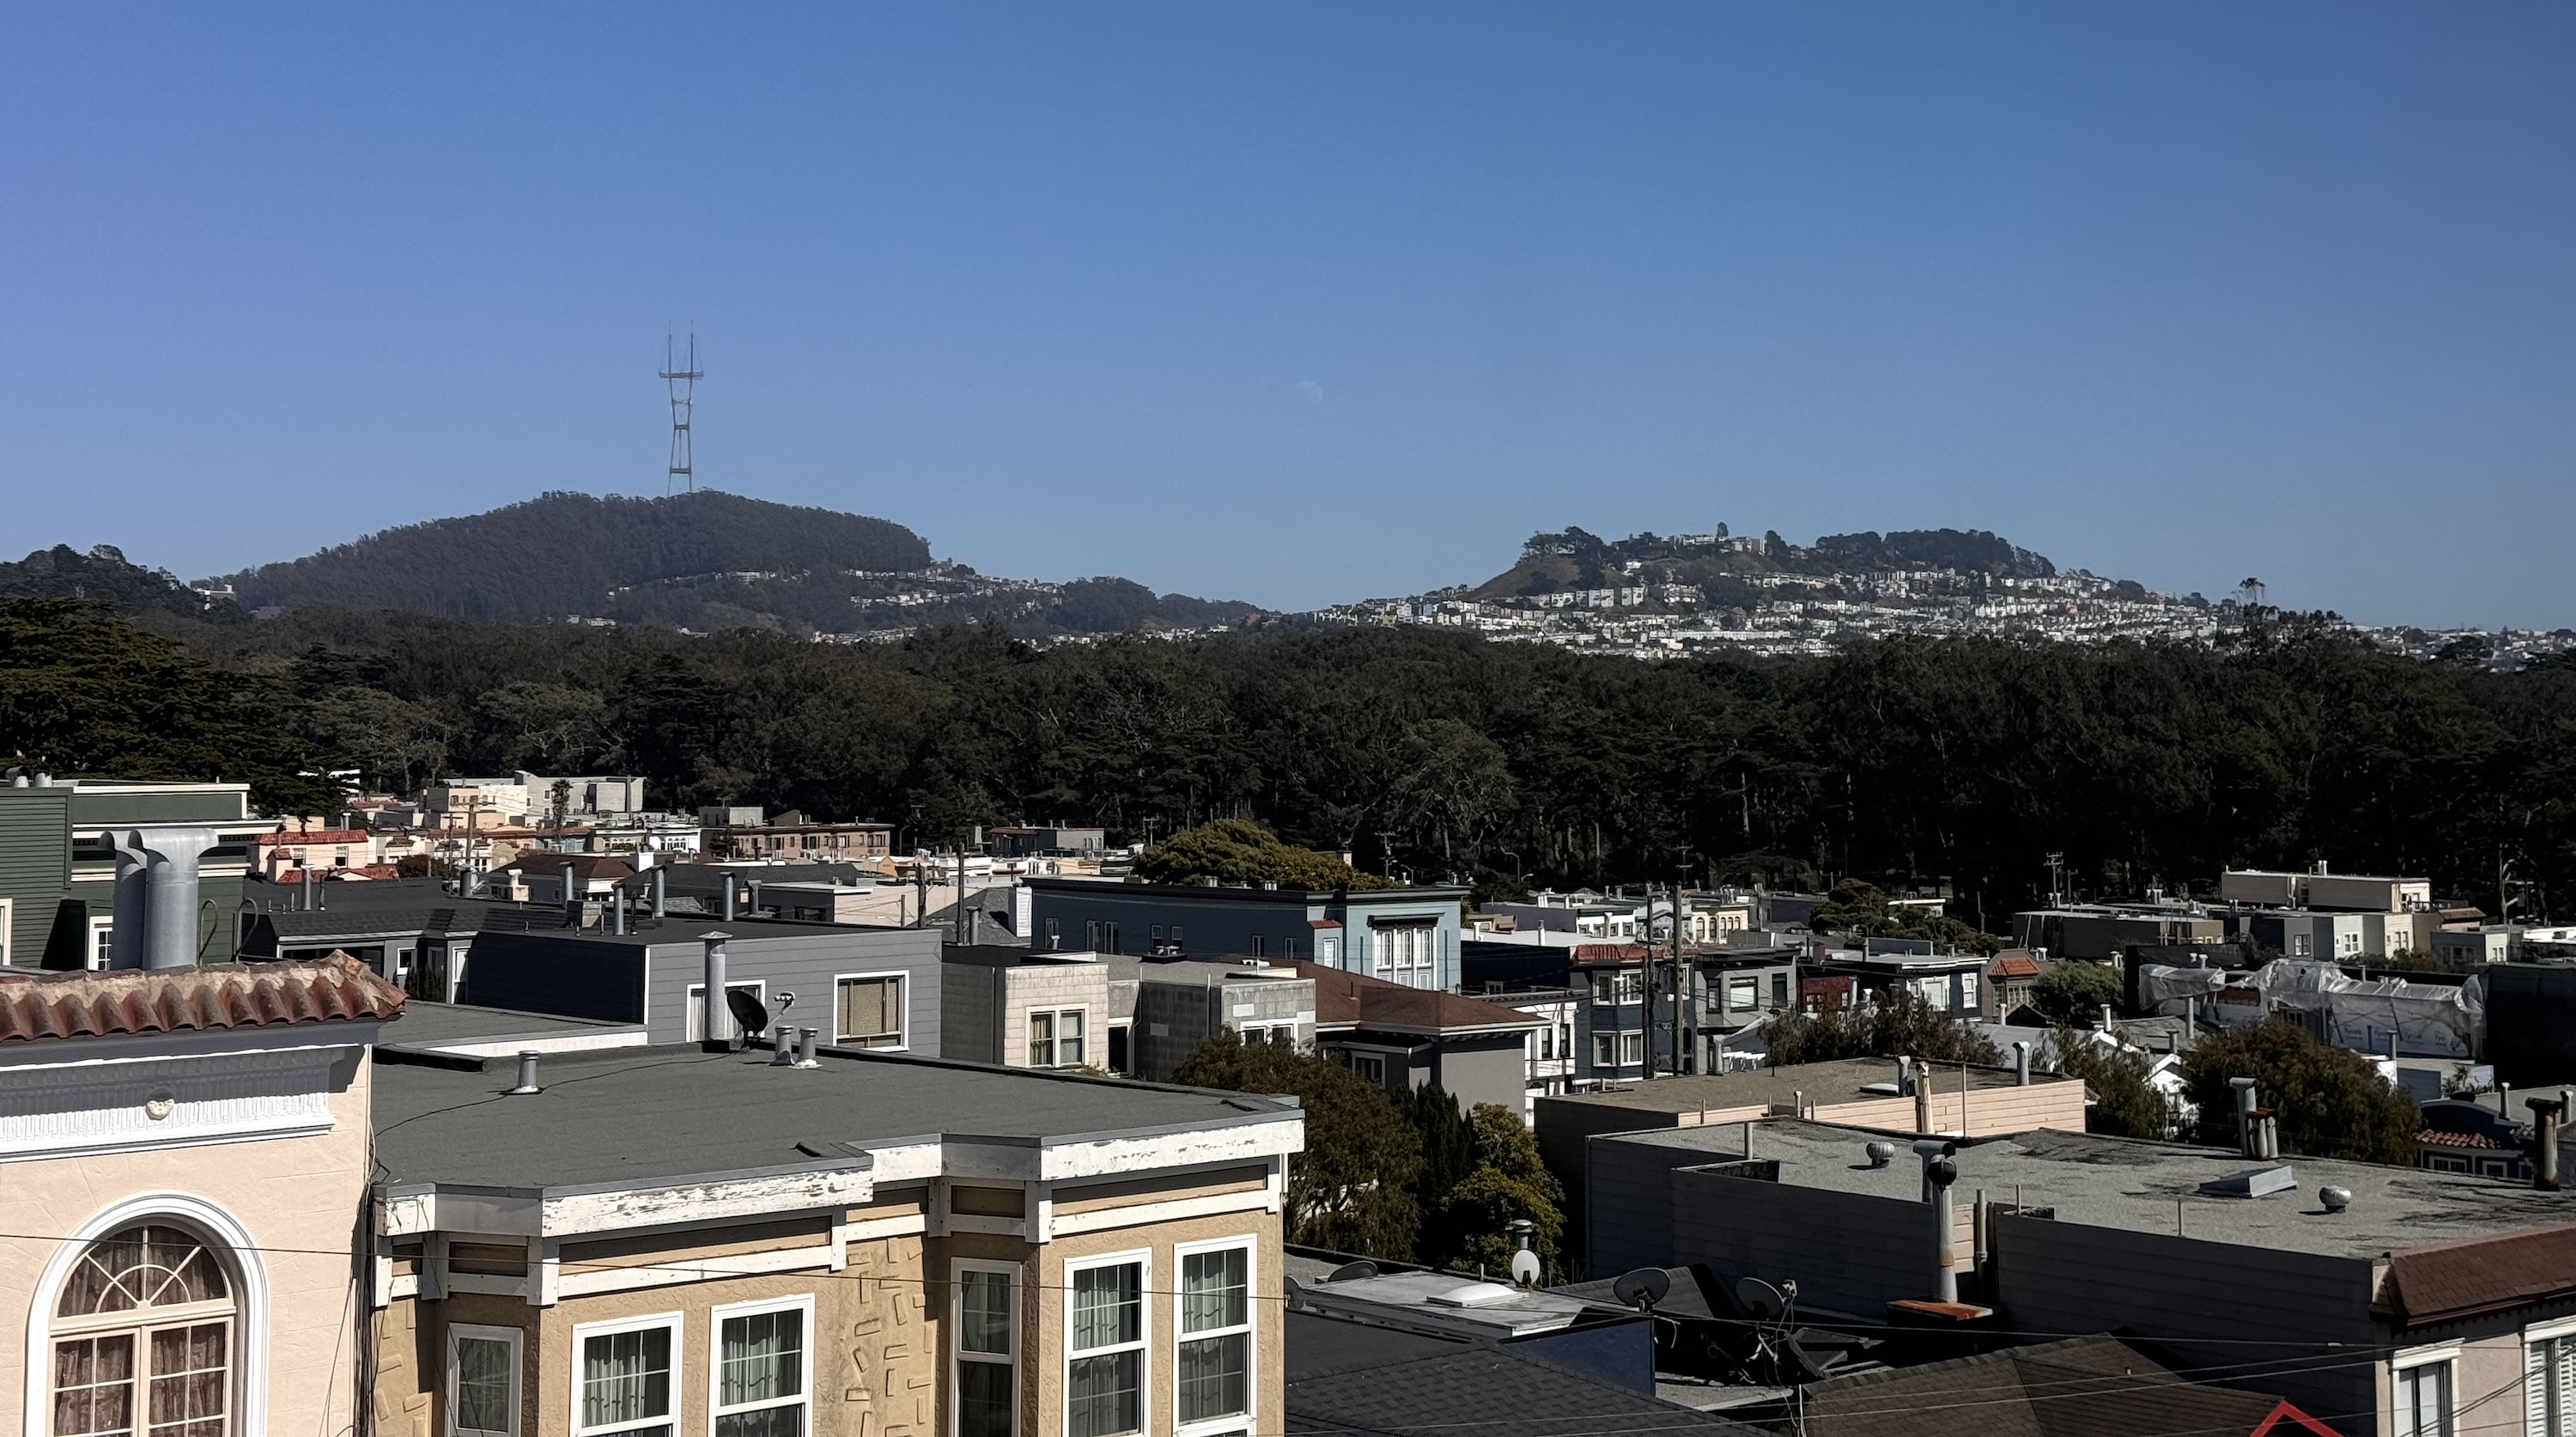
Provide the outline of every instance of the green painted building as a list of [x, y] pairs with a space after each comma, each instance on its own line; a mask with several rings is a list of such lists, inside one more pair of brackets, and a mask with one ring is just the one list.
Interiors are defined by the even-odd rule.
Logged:
[[245, 783], [159, 783], [85, 779], [39, 783], [30, 776], [0, 786], [0, 964], [61, 969], [103, 966], [112, 922], [115, 863], [107, 838], [112, 829], [180, 824], [211, 828], [219, 841], [199, 862], [197, 925], [199, 962], [228, 962], [236, 956], [244, 926], [245, 882], [252, 865], [254, 838], [279, 826], [253, 813]]

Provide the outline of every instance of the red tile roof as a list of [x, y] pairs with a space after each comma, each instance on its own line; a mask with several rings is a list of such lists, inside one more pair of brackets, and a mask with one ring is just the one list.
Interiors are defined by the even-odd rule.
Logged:
[[1316, 1022], [1323, 1027], [1356, 1027], [1429, 1035], [1544, 1027], [1548, 1020], [1497, 1005], [1436, 990], [1419, 989], [1302, 960], [1293, 965], [1298, 974], [1316, 982]]
[[2396, 1252], [2389, 1258], [2389, 1275], [2378, 1304], [2398, 1318], [2402, 1327], [2415, 1328], [2576, 1296], [2576, 1224]]
[[254, 840], [254, 845], [292, 847], [362, 843], [368, 840], [370, 833], [364, 829], [330, 829], [296, 832], [284, 832], [259, 835]]
[[80, 971], [0, 980], [0, 1042], [257, 1027], [349, 1020], [385, 1021], [401, 1014], [404, 994], [347, 954], [335, 953], [322, 959], [155, 970]]
[[1649, 955], [1644, 945], [1633, 943], [1594, 943], [1573, 945], [1571, 961], [1577, 964], [1596, 963], [1618, 963], [1642, 961]]
[[2041, 970], [2036, 960], [2027, 952], [2009, 951], [1997, 956], [1986, 970], [1987, 977], [1999, 979], [2034, 978], [2040, 975]]
[[2420, 1144], [2460, 1148], [2483, 1149], [2495, 1148], [2499, 1146], [2488, 1138], [2477, 1134], [2430, 1129], [2420, 1130], [2417, 1139]]

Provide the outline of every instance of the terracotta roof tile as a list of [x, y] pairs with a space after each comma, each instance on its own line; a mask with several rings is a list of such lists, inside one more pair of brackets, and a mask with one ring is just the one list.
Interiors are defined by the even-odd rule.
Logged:
[[2498, 1147], [2490, 1138], [2478, 1134], [2431, 1129], [2420, 1130], [2417, 1139], [2419, 1144], [2449, 1147], [2483, 1149]]
[[1575, 964], [1638, 962], [1643, 960], [1649, 955], [1644, 945], [1633, 943], [1594, 943], [1573, 945], [1572, 960]]
[[1301, 960], [1293, 965], [1300, 976], [1315, 980], [1317, 1023], [1327, 1026], [1349, 1025], [1411, 1033], [1434, 1033], [1542, 1027], [1548, 1020], [1494, 1004], [1440, 991], [1414, 988]]
[[184, 969], [85, 971], [0, 980], [0, 1042], [256, 1027], [344, 1020], [387, 1020], [400, 1015], [405, 995], [355, 959], [336, 953], [320, 960], [202, 966]]
[[2035, 959], [2029, 954], [2020, 952], [2007, 952], [2000, 955], [1987, 967], [1986, 972], [1989, 977], [2004, 979], [2036, 977], [2042, 972]]
[[2389, 1274], [2380, 1302], [2409, 1329], [2576, 1295], [2576, 1224], [2397, 1252], [2391, 1255]]

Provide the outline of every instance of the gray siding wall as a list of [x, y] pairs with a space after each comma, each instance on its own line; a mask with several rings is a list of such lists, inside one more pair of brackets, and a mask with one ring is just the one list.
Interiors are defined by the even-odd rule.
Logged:
[[[1671, 1174], [1673, 1264], [1705, 1262], [1723, 1279], [1756, 1276], [1774, 1285], [1796, 1280], [1800, 1305], [1877, 1318], [1888, 1301], [1930, 1297], [1935, 1290], [1938, 1246], [1932, 1209], [1924, 1203], [1805, 1187], [1684, 1169]], [[2098, 1320], [2070, 1331], [2102, 1331], [2107, 1325]]]
[[[2286, 1398], [2321, 1420], [2356, 1436], [2374, 1431], [2374, 1420], [2345, 1415], [2376, 1411], [2380, 1364], [2355, 1360], [2390, 1336], [2368, 1317], [2373, 1267], [2366, 1261], [1996, 1213], [1990, 1220], [1999, 1304], [2015, 1330], [2056, 1334], [2126, 1330], [2170, 1346], [2191, 1365], [2231, 1369], [2260, 1360], [2259, 1374], [2240, 1385]], [[2236, 1343], [2196, 1347], [2192, 1339], [2216, 1333]], [[2333, 1341], [2364, 1350], [2318, 1351]], [[2273, 1342], [2284, 1346], [2248, 1350], [2244, 1342]]]
[[954, 1060], [1001, 1064], [1001, 993], [1008, 970], [979, 964], [944, 964], [940, 977], [941, 1029], [938, 1056]]
[[1220, 1001], [1225, 990], [1192, 984], [1161, 984], [1149, 980], [1139, 983], [1130, 1036], [1130, 1060], [1136, 1076], [1153, 1081], [1167, 1081], [1180, 1062], [1204, 1040], [1222, 1029]]
[[1433, 1065], [1427, 1079], [1448, 1091], [1468, 1111], [1477, 1103], [1496, 1103], [1519, 1117], [1527, 1106], [1527, 1072], [1524, 1043], [1519, 1033], [1469, 1036], [1445, 1039], [1433, 1045]]
[[1568, 1197], [1566, 1251], [1576, 1253], [1585, 1251], [1587, 1138], [1597, 1134], [1674, 1128], [1674, 1115], [1556, 1097], [1540, 1097], [1534, 1104], [1533, 1128], [1543, 1160]]
[[[766, 937], [754, 930], [734, 936], [728, 947], [728, 984], [759, 982], [774, 1015], [782, 993], [793, 992], [798, 1000], [785, 1019], [793, 1025], [815, 1027], [827, 1047], [836, 1037], [835, 979], [839, 977], [900, 973], [906, 976], [907, 1026], [903, 1051], [929, 1056], [941, 1053], [942, 934], [937, 929], [851, 928], [845, 930]], [[685, 1043], [689, 1028], [688, 989], [704, 980], [704, 948], [693, 940], [685, 944], [653, 944], [649, 950], [647, 1007], [643, 1017], [652, 1044]], [[478, 942], [477, 964], [484, 962]]]
[[1580, 1249], [1592, 1277], [1613, 1276], [1641, 1266], [1675, 1266], [1672, 1175], [1678, 1169], [1724, 1160], [1725, 1154], [1701, 1148], [1602, 1137], [1590, 1139], [1585, 1150], [1588, 1190], [1583, 1201], [1586, 1212], [1601, 1214], [1600, 1220], [1586, 1225], [1586, 1245]]
[[1058, 923], [1059, 951], [1083, 951], [1087, 922], [1112, 922], [1119, 926], [1119, 949], [1127, 956], [1146, 956], [1153, 945], [1153, 930], [1159, 926], [1167, 936], [1175, 924], [1183, 930], [1183, 956], [1211, 959], [1252, 954], [1254, 937], [1263, 938], [1264, 956], [1274, 960], [1314, 958], [1309, 907], [1300, 895], [1260, 890], [1205, 890], [1206, 896], [1146, 891], [1134, 885], [1084, 884], [1073, 890], [1032, 887], [1033, 946], [1045, 951], [1048, 920]]
[[14, 789], [0, 786], [0, 897], [11, 900], [8, 959], [14, 966], [37, 967], [44, 962], [47, 941], [70, 882], [70, 817], [72, 790], [66, 787]]

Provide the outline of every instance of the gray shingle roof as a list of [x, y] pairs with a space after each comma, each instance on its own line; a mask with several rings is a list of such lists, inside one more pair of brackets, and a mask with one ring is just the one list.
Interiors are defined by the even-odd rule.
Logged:
[[[1381, 1434], [1392, 1437], [1608, 1437], [1614, 1434], [1687, 1430], [1755, 1436], [1757, 1429], [1547, 1365], [1502, 1346], [1464, 1342], [1443, 1344], [1309, 1314], [1291, 1313], [1287, 1326], [1288, 1368], [1285, 1397], [1289, 1432], [1305, 1437], [1327, 1434]], [[1351, 1365], [1324, 1369], [1299, 1359], [1300, 1346], [1328, 1349], [1351, 1360]]]

